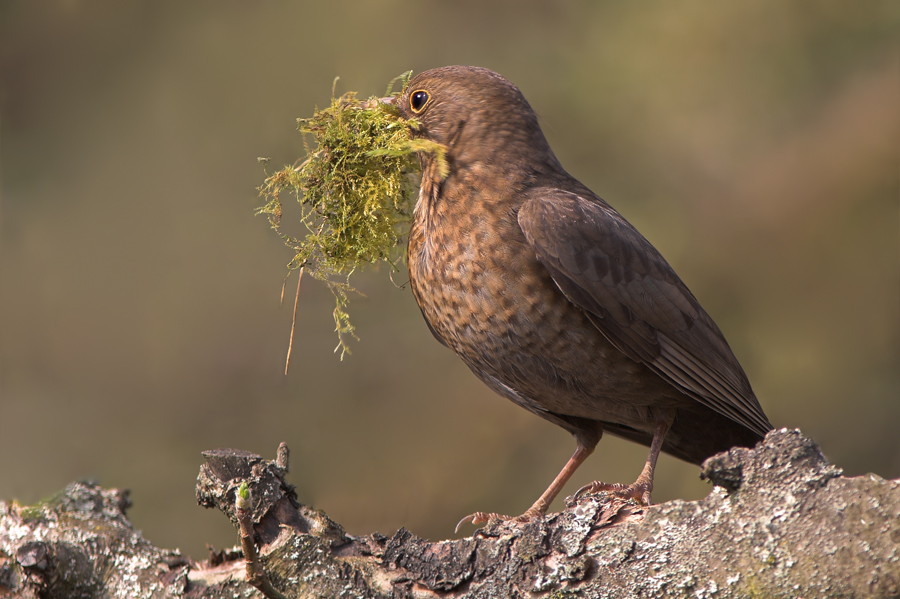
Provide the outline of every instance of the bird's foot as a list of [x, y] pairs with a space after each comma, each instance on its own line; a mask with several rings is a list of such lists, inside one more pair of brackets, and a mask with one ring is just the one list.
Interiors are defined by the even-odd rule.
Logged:
[[485, 524], [491, 521], [496, 520], [519, 523], [526, 523], [544, 516], [544, 512], [534, 507], [532, 507], [520, 516], [515, 517], [494, 513], [480, 512], [476, 512], [467, 516], [460, 521], [455, 528], [456, 533], [464, 523], [469, 523], [476, 525]]
[[594, 493], [605, 492], [611, 495], [625, 500], [632, 499], [642, 505], [647, 506], [651, 505], [651, 498], [652, 484], [639, 480], [634, 483], [629, 485], [618, 483], [605, 483], [598, 481], [586, 485], [578, 490], [574, 495], [575, 501], [579, 500], [589, 493]]

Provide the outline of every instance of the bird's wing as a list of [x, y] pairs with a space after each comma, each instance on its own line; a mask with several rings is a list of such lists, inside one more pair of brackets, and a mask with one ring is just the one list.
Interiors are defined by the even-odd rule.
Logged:
[[641, 234], [613, 209], [594, 196], [580, 195], [553, 188], [538, 188], [530, 191], [518, 214], [518, 222], [539, 260], [548, 270], [557, 285], [569, 300], [584, 310], [596, 327], [621, 351], [636, 361], [643, 362], [678, 389], [704, 405], [762, 435], [771, 428], [741, 367], [718, 328], [661, 255]]

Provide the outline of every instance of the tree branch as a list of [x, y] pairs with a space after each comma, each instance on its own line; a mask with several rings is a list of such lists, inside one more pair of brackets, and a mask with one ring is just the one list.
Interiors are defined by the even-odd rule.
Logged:
[[[286, 597], [661, 597], [731, 598], [756, 597], [900, 597], [900, 481], [886, 481], [875, 475], [847, 478], [826, 461], [815, 444], [795, 430], [772, 431], [755, 450], [736, 448], [707, 460], [700, 474], [715, 485], [708, 497], [697, 502], [674, 501], [647, 508], [593, 494], [546, 518], [523, 525], [494, 522], [467, 539], [431, 543], [401, 528], [391, 539], [379, 534], [352, 537], [324, 514], [297, 503], [293, 489], [284, 479], [287, 468], [286, 447], [277, 462], [232, 449], [208, 452], [196, 486], [200, 504], [221, 509], [238, 526], [234, 492], [245, 482], [251, 492], [244, 525], [252, 524], [252, 538], [270, 583]], [[247, 572], [241, 551], [222, 552], [201, 563], [149, 545], [126, 519], [127, 493], [76, 483], [46, 503], [28, 507], [0, 502], [0, 592], [20, 597], [166, 597], [221, 598], [256, 594], [245, 577]]]

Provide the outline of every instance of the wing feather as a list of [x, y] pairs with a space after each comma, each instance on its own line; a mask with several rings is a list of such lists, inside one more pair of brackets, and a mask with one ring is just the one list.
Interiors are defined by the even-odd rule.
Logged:
[[584, 310], [594, 325], [621, 351], [633, 359], [644, 363], [680, 390], [711, 409], [760, 434], [765, 434], [771, 427], [760, 406], [741, 367], [718, 328], [686, 286], [655, 248], [612, 208], [595, 196], [545, 187], [530, 190], [518, 214], [518, 222], [539, 260], [548, 270], [560, 290], [575, 304]]

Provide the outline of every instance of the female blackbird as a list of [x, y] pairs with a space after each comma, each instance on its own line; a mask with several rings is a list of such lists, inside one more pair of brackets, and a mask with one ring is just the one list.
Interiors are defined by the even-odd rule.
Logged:
[[[534, 112], [517, 87], [498, 74], [483, 68], [451, 66], [420, 73], [393, 101], [404, 117], [420, 121], [414, 134], [447, 147], [445, 171], [432, 153], [419, 153], [423, 174], [408, 243], [408, 266], [412, 290], [429, 328], [440, 342], [454, 351], [484, 383], [500, 395], [569, 431], [576, 439], [576, 451], [542, 496], [517, 521], [525, 521], [543, 515], [564, 484], [594, 448], [604, 431], [651, 447], [649, 457], [637, 481], [631, 485], [592, 483], [578, 493], [605, 490], [649, 504], [655, 464], [660, 450], [695, 464], [734, 445], [753, 446], [771, 429], [745, 375], [719, 329], [657, 250], [614, 209], [565, 171], [547, 143]], [[498, 515], [480, 512], [463, 519], [478, 524]]]

